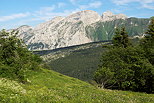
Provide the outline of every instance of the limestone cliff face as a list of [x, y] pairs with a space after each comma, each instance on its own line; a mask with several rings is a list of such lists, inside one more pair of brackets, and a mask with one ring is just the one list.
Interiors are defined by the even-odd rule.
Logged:
[[33, 36], [34, 36], [33, 29], [33, 28], [27, 25], [22, 25], [24, 26], [20, 26], [20, 27], [16, 29], [19, 33], [18, 32], [18, 37], [24, 41], [26, 43], [27, 43], [29, 39]]
[[102, 17], [102, 21], [111, 21], [119, 19], [127, 19], [127, 16], [123, 14], [118, 14], [116, 15], [111, 12], [111, 11], [107, 11], [103, 13]]
[[[82, 44], [90, 42], [92, 42], [92, 40], [86, 36], [85, 28], [86, 26], [101, 20], [102, 19], [100, 15], [97, 12], [89, 10], [85, 10], [85, 11], [78, 12], [71, 15], [67, 17], [57, 17], [47, 22], [40, 24], [33, 28], [28, 26], [22, 26], [17, 29], [18, 31], [19, 29], [19, 37], [25, 41], [28, 46], [29, 49], [32, 50], [52, 49], [69, 46]], [[30, 40], [24, 39], [25, 35], [34, 35], [28, 39]]]
[[149, 19], [128, 18], [127, 17], [126, 15], [122, 14], [116, 14], [116, 15], [109, 11], [103, 13], [101, 17], [97, 12], [90, 10], [84, 10], [86, 11], [81, 11], [70, 15], [66, 17], [56, 17], [51, 20], [44, 23], [42, 23], [33, 28], [25, 25], [15, 29], [19, 31], [18, 37], [24, 40], [24, 41], [28, 46], [29, 50], [45, 50], [58, 48], [70, 46], [74, 45], [78, 45], [95, 41], [107, 40], [111, 40], [114, 34], [114, 28], [124, 25], [129, 26], [125, 28], [130, 31], [127, 33], [131, 36], [142, 35], [142, 34], [145, 30], [146, 26], [148, 25]]

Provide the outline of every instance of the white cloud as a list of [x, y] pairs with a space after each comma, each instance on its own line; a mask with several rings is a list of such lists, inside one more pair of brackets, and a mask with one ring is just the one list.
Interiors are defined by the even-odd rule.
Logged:
[[98, 1], [93, 1], [95, 2], [91, 2], [86, 5], [78, 5], [77, 4], [78, 8], [70, 10], [66, 10], [64, 11], [68, 14], [66, 15], [64, 16], [66, 16], [70, 14], [75, 13], [80, 11], [85, 10], [92, 8], [100, 8], [98, 7], [102, 6], [102, 2]]
[[30, 20], [28, 21], [37, 21], [42, 20], [47, 21], [53, 18], [53, 17], [60, 16], [67, 16], [70, 12], [70, 10], [65, 10], [60, 12], [56, 12], [53, 10], [57, 9], [55, 8], [59, 6], [56, 5], [54, 5], [50, 7], [44, 7], [39, 10], [34, 12], [32, 16], [34, 17]]
[[77, 4], [76, 3], [77, 0], [71, 0], [69, 1], [73, 4]]
[[79, 8], [81, 10], [92, 8], [100, 8], [98, 7], [102, 6], [102, 2], [98, 1], [93, 1], [95, 2], [92, 2], [86, 5], [80, 5]]
[[49, 12], [53, 12], [51, 11], [55, 10], [56, 6], [54, 5], [50, 6], [52, 7], [43, 7], [39, 9], [41, 10], [36, 11], [36, 14], [42, 15], [48, 13]]
[[40, 20], [47, 21], [57, 16], [66, 16], [70, 13], [66, 11], [67, 12], [63, 11], [65, 12], [51, 12], [41, 15], [39, 15], [35, 14], [34, 18], [30, 20], [35, 21], [39, 21]]
[[114, 3], [118, 5], [123, 5], [133, 2], [138, 2], [142, 4], [153, 3], [154, 1], [154, 0], [112, 0], [113, 2]]
[[57, 5], [53, 5], [50, 7], [42, 7], [40, 10], [36, 11], [34, 12], [36, 13], [32, 13], [34, 17], [32, 20], [36, 21], [39, 20], [37, 21], [42, 20], [43, 20], [47, 21], [53, 18], [53, 17], [60, 16], [68, 16], [69, 14], [77, 12], [83, 10], [91, 8], [99, 8], [102, 4], [102, 2], [98, 1], [93, 1], [95, 2], [91, 2], [86, 5], [78, 5], [78, 8], [74, 9], [66, 10], [60, 12], [56, 12], [54, 11], [59, 4], [60, 6], [59, 7], [66, 5], [62, 3], [58, 3]]
[[[30, 17], [22, 19], [10, 27], [16, 27], [20, 25], [29, 24], [36, 24], [41, 22], [50, 20], [55, 17], [58, 16], [62, 16], [64, 17], [76, 12], [87, 9], [94, 8], [99, 8], [102, 4], [102, 2], [100, 1], [95, 1], [91, 2], [93, 1], [89, 2], [89, 3], [85, 5], [81, 5], [76, 3], [75, 6], [76, 4], [76, 8], [74, 9], [68, 9], [61, 11], [57, 11], [57, 9], [59, 9], [67, 5], [66, 3], [62, 2], [60, 2], [56, 4], [46, 7], [41, 7], [39, 10], [28, 13], [12, 14], [14, 15], [0, 17], [0, 22], [5, 21], [11, 20], [19, 18], [21, 18], [29, 16]], [[76, 0], [69, 0], [75, 3], [76, 2], [78, 1]]]
[[114, 3], [118, 5], [124, 5], [131, 2], [135, 2], [139, 0], [112, 0], [113, 2]]
[[[154, 3], [154, 0], [143, 0], [143, 4], [144, 3]], [[140, 0], [138, 0], [138, 1], [142, 3], [142, 1]]]
[[66, 4], [62, 2], [59, 2], [58, 4], [58, 8], [60, 8], [66, 6]]
[[111, 9], [110, 11], [114, 13], [121, 13], [122, 11], [123, 10], [115, 9]]
[[30, 13], [20, 13], [18, 14], [13, 14], [8, 16], [4, 16], [0, 17], [0, 22], [8, 21], [11, 20], [15, 19], [22, 18], [26, 17], [30, 15]]
[[154, 9], [154, 3], [152, 7], [152, 5], [144, 4], [143, 3], [142, 7], [150, 9]]
[[142, 8], [154, 9], [154, 0], [113, 0], [111, 1], [117, 5], [125, 5], [129, 3], [137, 2], [140, 3], [141, 7], [142, 5]]
[[93, 8], [91, 7], [96, 8], [100, 8], [98, 7], [102, 6], [102, 2], [100, 1], [97, 1], [93, 2], [89, 4], [89, 8]]

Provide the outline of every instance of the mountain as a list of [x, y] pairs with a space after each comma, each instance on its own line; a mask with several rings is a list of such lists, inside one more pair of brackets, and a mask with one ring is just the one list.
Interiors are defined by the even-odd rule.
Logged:
[[119, 19], [124, 19], [124, 20], [128, 18], [126, 15], [122, 14], [118, 14], [116, 15], [111, 12], [111, 11], [107, 11], [103, 13], [102, 16], [102, 20], [103, 22], [116, 20]]
[[16, 29], [19, 33], [18, 32], [18, 37], [24, 41], [26, 44], [30, 38], [35, 35], [33, 32], [33, 28], [27, 25], [22, 25], [24, 26], [19, 26], [21, 27]]
[[116, 27], [117, 28], [122, 27], [126, 27], [126, 30], [128, 34], [130, 37], [139, 36], [139, 37], [144, 35], [145, 31], [146, 31], [148, 26], [150, 23], [150, 19], [133, 18], [132, 16], [132, 18], [122, 19], [117, 19], [110, 21], [103, 22], [101, 21], [94, 23], [93, 24], [86, 27], [86, 35], [87, 33], [89, 37], [90, 35], [90, 39], [91, 37], [93, 41], [109, 40], [111, 40], [114, 35]]
[[143, 35], [147, 26], [148, 25], [150, 21], [149, 19], [129, 18], [126, 15], [122, 14], [118, 14], [116, 15], [109, 11], [105, 12], [104, 12], [102, 16], [97, 13], [97, 12], [90, 10], [84, 10], [86, 11], [81, 11], [70, 15], [66, 17], [56, 17], [51, 20], [44, 23], [40, 24], [35, 27], [26, 26], [26, 25], [20, 27], [15, 29], [19, 31], [19, 38], [23, 39], [23, 40], [28, 46], [29, 50], [46, 50], [53, 49], [70, 46], [74, 45], [78, 45], [82, 44], [96, 41], [109, 40], [113, 37], [115, 28], [122, 26], [125, 26], [128, 31], [129, 36]]
[[[76, 13], [64, 18], [62, 17], [58, 17], [54, 18], [50, 21], [40, 24], [34, 28], [32, 29], [33, 33], [31, 34], [36, 34], [30, 38], [26, 43], [27, 44], [29, 49], [31, 50], [38, 49], [52, 49], [69, 46], [74, 45], [82, 44], [90, 42], [92, 42], [92, 40], [86, 36], [85, 27], [100, 20], [101, 20], [101, 16], [96, 13], [96, 12], [88, 10], [84, 11], [83, 11]], [[29, 29], [25, 29], [25, 31], [28, 30], [28, 34], [30, 33]], [[18, 30], [22, 29], [24, 27], [19, 27]]]

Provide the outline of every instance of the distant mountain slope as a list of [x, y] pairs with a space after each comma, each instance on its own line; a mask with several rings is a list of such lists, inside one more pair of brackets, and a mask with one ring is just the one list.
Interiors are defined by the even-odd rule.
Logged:
[[86, 81], [92, 80], [94, 71], [98, 68], [98, 66], [100, 63], [100, 58], [102, 54], [105, 49], [105, 48], [102, 47], [108, 45], [112, 42], [110, 41], [103, 41], [101, 42], [97, 42], [84, 44], [82, 45], [74, 46], [63, 48], [53, 50], [35, 51], [34, 53], [41, 55], [45, 62], [49, 65], [50, 69], [52, 69], [53, 70], [69, 76], [73, 77]]
[[[52, 20], [38, 25], [32, 30], [34, 35], [26, 42], [27, 45], [30, 50], [48, 49], [52, 49], [69, 46], [82, 44], [92, 42], [92, 40], [86, 36], [85, 28], [86, 26], [101, 20], [102, 19], [100, 15], [97, 12], [89, 10], [85, 10], [87, 11], [83, 11], [75, 13], [64, 18], [62, 17], [56, 17], [52, 19]], [[18, 29], [20, 30], [20, 26]], [[26, 33], [26, 30], [25, 31]]]
[[119, 27], [126, 27], [127, 32], [129, 36], [142, 36], [145, 32], [146, 31], [148, 26], [150, 22], [150, 20], [149, 19], [133, 18], [129, 18], [127, 19], [118, 19], [113, 21], [103, 22], [100, 21], [86, 27], [86, 32], [87, 36], [89, 36], [94, 41], [109, 40], [111, 40], [113, 36], [115, 33], [115, 29]]
[[[77, 78], [81, 80], [87, 81], [91, 81], [93, 79], [93, 75], [96, 70], [100, 64], [100, 59], [104, 51], [107, 49], [106, 46], [111, 45], [111, 40], [107, 41], [104, 41], [88, 43], [80, 45], [67, 47], [64, 48], [60, 48], [52, 50], [48, 50], [34, 51], [35, 54], [39, 54], [43, 58], [44, 62], [48, 64], [50, 69], [51, 69], [58, 72], [72, 77]], [[132, 40], [133, 45], [138, 45], [140, 40], [139, 38], [130, 39]]]
[[123, 14], [119, 14], [115, 15], [111, 12], [110, 11], [104, 12], [102, 16], [97, 13], [97, 12], [90, 10], [84, 10], [86, 11], [81, 11], [70, 15], [66, 17], [56, 17], [51, 20], [44, 23], [40, 24], [35, 27], [26, 26], [22, 26], [16, 29], [19, 33], [18, 37], [22, 39], [28, 46], [29, 50], [48, 50], [53, 49], [70, 46], [83, 44], [86, 43], [97, 41], [107, 40], [111, 40], [114, 34], [115, 28], [123, 26], [125, 26], [128, 32], [129, 37], [130, 36], [143, 35], [150, 21], [150, 19], [130, 18]]

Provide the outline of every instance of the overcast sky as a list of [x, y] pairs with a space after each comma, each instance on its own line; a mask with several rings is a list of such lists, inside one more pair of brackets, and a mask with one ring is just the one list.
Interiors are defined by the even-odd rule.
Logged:
[[60, 16], [66, 16], [72, 13], [74, 13], [83, 10], [93, 10], [97, 12], [98, 12], [101, 16], [103, 12], [108, 11], [108, 10], [113, 12], [115, 14], [122, 13], [128, 16], [129, 17], [148, 18], [152, 16], [154, 16], [154, 0], [0, 0], [0, 29], [6, 29], [15, 28], [21, 25], [27, 25], [34, 26], [40, 23], [44, 22], [53, 18], [53, 17]]

